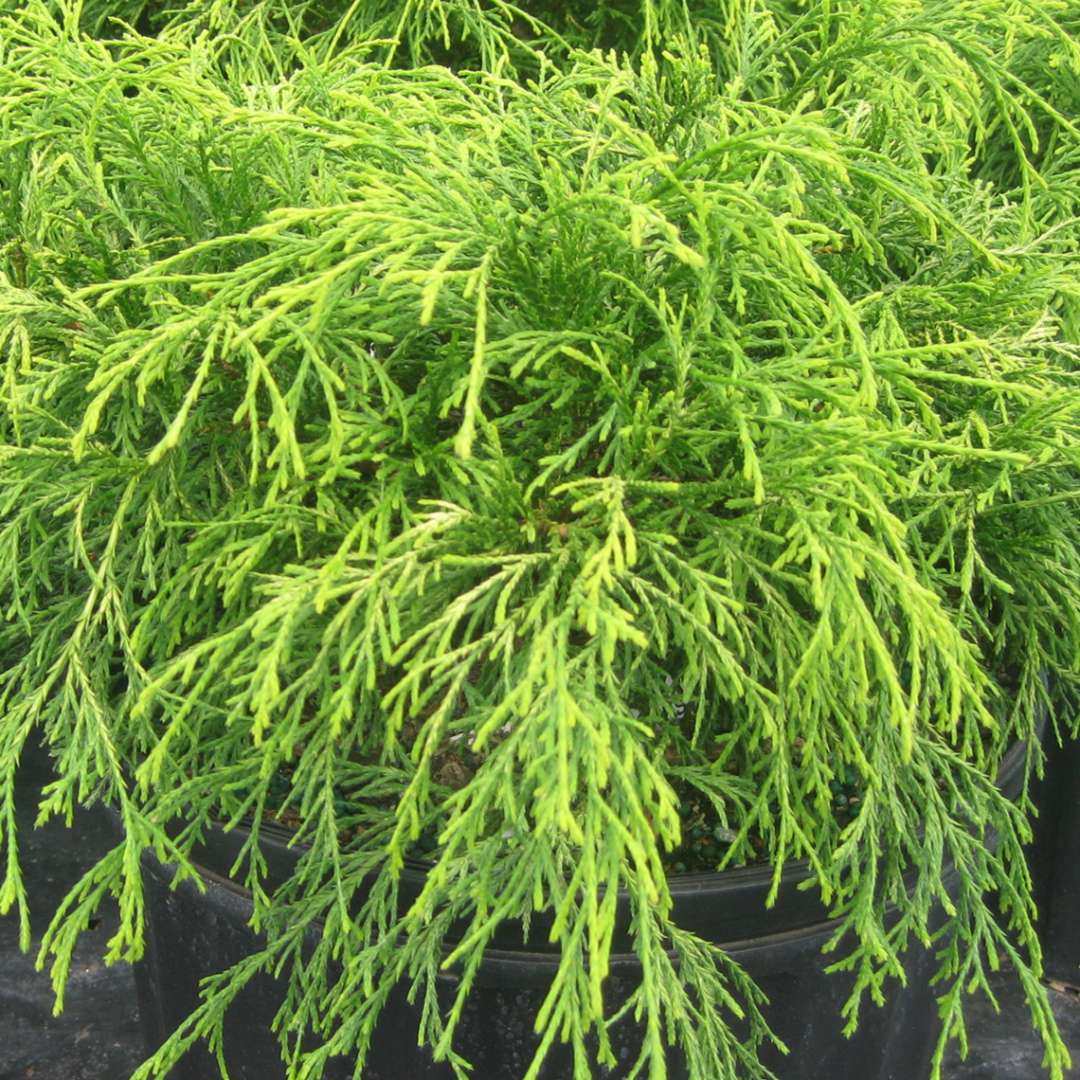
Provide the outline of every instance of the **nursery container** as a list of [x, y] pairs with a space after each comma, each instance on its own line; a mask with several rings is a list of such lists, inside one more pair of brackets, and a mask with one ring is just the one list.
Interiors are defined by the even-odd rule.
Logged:
[[1039, 928], [1044, 954], [1045, 973], [1048, 979], [1080, 990], [1080, 741], [1074, 740], [1061, 747], [1051, 733], [1047, 738], [1047, 763], [1045, 776], [1035, 787], [1033, 798], [1039, 810], [1031, 856], [1031, 867], [1035, 883], [1035, 897], [1040, 910]]
[[[884, 1008], [865, 1007], [855, 1036], [843, 1038], [840, 1010], [850, 988], [850, 976], [824, 973], [836, 956], [822, 957], [821, 948], [836, 928], [813, 891], [798, 888], [810, 875], [804, 864], [786, 866], [776, 906], [764, 906], [773, 870], [767, 866], [676, 877], [671, 881], [676, 923], [722, 945], [750, 973], [770, 998], [765, 1016], [791, 1053], [765, 1058], [781, 1080], [815, 1080], [832, 1075], [869, 1080], [918, 1080], [925, 1075], [938, 1031], [933, 994], [928, 984], [935, 966], [932, 955], [917, 947], [906, 955], [907, 986], [891, 981]], [[173, 888], [171, 869], [148, 856], [144, 863], [148, 918], [146, 955], [136, 972], [140, 1008], [149, 1049], [155, 1048], [196, 1005], [198, 980], [242, 959], [258, 940], [247, 923], [252, 911], [250, 895], [226, 876], [247, 833], [214, 831], [198, 854], [205, 893], [188, 880]], [[506, 927], [489, 953], [468, 1003], [455, 1045], [474, 1065], [481, 1080], [521, 1080], [534, 1047], [532, 1021], [556, 965], [540, 916], [527, 942], [514, 927]], [[270, 1023], [281, 1001], [282, 988], [267, 976], [248, 985], [225, 1020], [224, 1054], [233, 1080], [273, 1080], [284, 1075]], [[416, 1045], [417, 1012], [399, 992], [384, 1011], [364, 1076], [369, 1080], [443, 1080], [452, 1074]], [[627, 937], [628, 913], [623, 905], [607, 992], [615, 1003], [633, 987], [638, 966]], [[264, 826], [262, 834], [271, 887], [286, 877], [298, 857], [284, 830]], [[614, 1032], [614, 1042], [624, 1066], [599, 1074], [613, 1079], [624, 1075], [636, 1056], [639, 1034], [630, 1021]], [[197, 1048], [169, 1075], [175, 1080], [207, 1080], [217, 1074], [207, 1051]], [[1010, 796], [1019, 789], [1026, 757], [1019, 743], [1007, 757], [998, 781]], [[568, 1080], [572, 1066], [555, 1052], [542, 1075], [548, 1080]], [[404, 871], [403, 894], [420, 888], [424, 870], [411, 866]], [[352, 1065], [343, 1060], [327, 1068], [327, 1080], [352, 1077]], [[685, 1065], [674, 1050], [670, 1059], [672, 1080], [686, 1075]]]

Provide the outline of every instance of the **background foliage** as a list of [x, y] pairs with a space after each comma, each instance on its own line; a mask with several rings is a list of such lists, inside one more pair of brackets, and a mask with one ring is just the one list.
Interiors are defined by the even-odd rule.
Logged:
[[[964, 1037], [962, 998], [1004, 960], [1018, 971], [1056, 1078], [1068, 1064], [1040, 984], [1021, 814], [992, 783], [1005, 747], [1032, 732], [1045, 705], [1070, 722], [1080, 645], [1077, 397], [1078, 12], [1075, 3], [748, 0], [547, 5], [451, 0], [366, 3], [0, 3], [0, 650], [0, 810], [6, 866], [0, 902], [27, 923], [11, 778], [25, 742], [41, 729], [59, 763], [43, 817], [100, 798], [120, 810], [126, 837], [70, 894], [43, 946], [61, 996], [75, 938], [108, 893], [119, 896], [123, 918], [109, 955], [134, 960], [143, 944], [139, 854], [149, 846], [191, 874], [190, 850], [210, 821], [255, 823], [237, 873], [252, 890], [267, 949], [209, 986], [205, 1006], [139, 1075], [162, 1075], [193, 1038], [218, 1036], [223, 1006], [256, 971], [281, 963], [292, 981], [280, 1031], [293, 1076], [316, 1077], [327, 1055], [364, 1050], [386, 993], [404, 978], [430, 999], [440, 964], [457, 964], [464, 996], [497, 923], [552, 910], [563, 966], [536, 1024], [542, 1040], [531, 1078], [554, 1039], [572, 1043], [577, 1080], [608, 1060], [603, 993], [617, 888], [628, 891], [645, 976], [633, 1002], [643, 1022], [640, 1075], [663, 1078], [666, 1042], [682, 1045], [695, 1080], [754, 1075], [763, 1028], [753, 987], [720, 951], [672, 925], [663, 855], [680, 840], [679, 794], [696, 789], [732, 831], [727, 861], [808, 859], [820, 894], [842, 920], [836, 963], [856, 973], [851, 1024], [917, 938], [938, 949], [944, 1041]], [[284, 800], [298, 812], [305, 853], [293, 878], [270, 897], [256, 843], [261, 817]], [[427, 887], [411, 908], [397, 905], [397, 871], [435, 836]], [[425, 1011], [421, 1037], [462, 1071], [451, 1045], [459, 1004]], [[846, 824], [833, 811], [836, 779], [854, 777], [861, 808]], [[318, 952], [302, 956], [302, 931], [315, 918], [326, 926]], [[446, 927], [459, 919], [471, 929], [446, 956]], [[943, 859], [960, 868], [956, 893], [943, 889]], [[738, 1007], [751, 1011], [751, 1040], [736, 1037]]]

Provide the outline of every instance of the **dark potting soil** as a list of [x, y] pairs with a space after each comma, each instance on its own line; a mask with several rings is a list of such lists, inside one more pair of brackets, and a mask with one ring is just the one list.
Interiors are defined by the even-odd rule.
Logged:
[[[724, 862], [737, 833], [722, 821], [714, 804], [691, 784], [678, 781], [673, 785], [680, 802], [678, 811], [682, 822], [681, 841], [678, 847], [662, 853], [663, 864], [667, 874], [707, 873], [761, 862], [767, 858], [764, 839], [752, 831], [748, 837], [751, 852], [760, 852], [760, 857]], [[469, 782], [481, 763], [480, 758], [463, 745], [447, 748], [436, 757], [432, 775], [436, 783], [452, 790], [459, 789]], [[265, 819], [294, 831], [300, 827], [303, 819], [288, 801], [291, 788], [291, 772], [284, 770], [271, 779], [270, 794], [271, 803], [264, 815]], [[861, 801], [861, 786], [856, 776], [845, 772], [830, 784], [833, 817], [842, 829], [856, 817]], [[408, 856], [420, 862], [430, 859], [438, 849], [438, 830], [430, 827], [419, 836]], [[346, 792], [340, 790], [335, 800], [337, 813], [344, 818], [350, 815], [350, 802]]]

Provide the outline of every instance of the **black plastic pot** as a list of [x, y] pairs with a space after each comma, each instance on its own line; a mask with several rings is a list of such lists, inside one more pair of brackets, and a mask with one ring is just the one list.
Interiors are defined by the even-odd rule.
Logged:
[[1040, 913], [1039, 926], [1044, 955], [1045, 972], [1048, 979], [1080, 990], [1080, 741], [1073, 741], [1061, 747], [1050, 734], [1047, 739], [1047, 765], [1045, 778], [1035, 787], [1032, 795], [1040, 813], [1035, 826], [1035, 838], [1030, 859]]
[[[861, 1080], [919, 1080], [927, 1076], [938, 1027], [930, 978], [935, 967], [932, 955], [916, 947], [906, 957], [906, 985], [892, 981], [884, 1008], [865, 1007], [855, 1036], [843, 1038], [840, 1010], [851, 988], [850, 976], [824, 973], [830, 961], [820, 951], [836, 927], [812, 891], [798, 887], [809, 877], [805, 865], [787, 866], [775, 907], [764, 907], [772, 873], [769, 867], [740, 869], [717, 874], [679, 876], [671, 881], [676, 923], [722, 945], [758, 983], [770, 999], [766, 1018], [791, 1051], [787, 1058], [773, 1053], [764, 1060], [782, 1080], [817, 1080], [835, 1076]], [[149, 857], [144, 863], [148, 900], [147, 954], [135, 973], [148, 1048], [154, 1049], [198, 1003], [198, 980], [232, 964], [251, 952], [257, 941], [247, 922], [252, 910], [249, 894], [225, 877], [246, 834], [217, 830], [199, 856], [207, 891], [201, 894], [191, 881], [173, 887], [171, 870]], [[454, 1047], [474, 1064], [476, 1080], [521, 1080], [535, 1045], [531, 1024], [558, 962], [539, 926], [527, 943], [510, 927], [489, 953], [470, 996]], [[248, 986], [227, 1015], [223, 1049], [233, 1080], [274, 1080], [284, 1075], [270, 1023], [282, 999], [282, 987], [267, 976]], [[417, 1011], [398, 992], [384, 1011], [364, 1080], [443, 1080], [453, 1074], [416, 1045]], [[617, 936], [626, 950], [616, 956], [605, 989], [613, 1003], [625, 999], [640, 971], [623, 926]], [[264, 829], [264, 848], [272, 883], [286, 875], [299, 855], [287, 847], [287, 833]], [[612, 1034], [623, 1066], [597, 1075], [614, 1080], [625, 1075], [640, 1046], [640, 1031], [629, 1021]], [[170, 1076], [171, 1080], [211, 1080], [218, 1072], [207, 1052], [196, 1048]], [[1018, 790], [1024, 767], [1024, 748], [1018, 745], [1009, 755], [999, 781], [1010, 795]], [[570, 1080], [572, 1065], [555, 1053], [543, 1075], [546, 1080]], [[352, 1078], [352, 1064], [340, 1060], [326, 1071], [327, 1080]], [[686, 1076], [685, 1064], [674, 1050], [669, 1064], [672, 1080]], [[420, 888], [422, 870], [405, 870], [405, 888]]]

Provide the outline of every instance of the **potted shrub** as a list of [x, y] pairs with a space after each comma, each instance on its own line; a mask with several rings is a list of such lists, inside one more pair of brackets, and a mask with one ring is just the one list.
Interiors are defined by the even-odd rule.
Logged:
[[[118, 844], [73, 890], [45, 936], [60, 1001], [74, 941], [109, 893], [123, 916], [109, 956], [138, 960], [153, 1034], [178, 1026], [139, 1076], [183, 1075], [200, 1043], [235, 1075], [264, 1075], [268, 1034], [288, 1076], [463, 1076], [470, 1060], [492, 1077], [819, 1075], [824, 1063], [871, 1076], [939, 1074], [945, 1043], [964, 1036], [962, 999], [1004, 960], [1016, 970], [1056, 1078], [1069, 1063], [1045, 998], [1019, 806], [1040, 714], [1039, 676], [1076, 656], [1077, 534], [1063, 517], [1077, 490], [1075, 345], [1054, 310], [1076, 271], [1067, 240], [1039, 228], [1032, 195], [992, 179], [999, 130], [1059, 113], [998, 58], [1003, 41], [1067, 37], [1049, 14], [986, 0], [969, 8], [741, 6], [698, 47], [647, 5], [630, 53], [577, 51], [597, 28], [538, 10], [507, 39], [504, 7], [448, 6], [491, 30], [490, 48], [398, 18], [411, 52], [372, 64], [371, 29], [280, 27], [260, 4], [219, 47], [194, 12], [151, 37], [84, 37], [77, 9], [36, 3], [3, 21], [0, 132], [5, 264], [0, 319], [5, 360], [0, 456], [0, 773], [6, 865], [0, 907], [26, 912], [9, 790], [24, 744], [43, 730], [59, 776], [42, 794], [47, 817], [99, 799], [117, 814]], [[1009, 145], [1023, 175], [1037, 167], [1020, 134]], [[804, 1012], [776, 1008], [788, 982]]]

